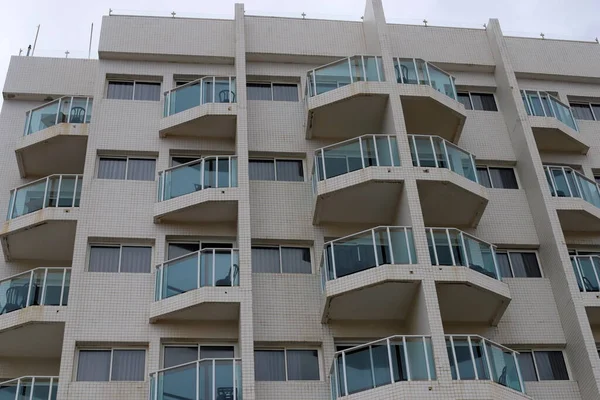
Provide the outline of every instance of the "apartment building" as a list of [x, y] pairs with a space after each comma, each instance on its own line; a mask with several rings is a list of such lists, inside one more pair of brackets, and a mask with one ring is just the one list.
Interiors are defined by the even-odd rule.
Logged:
[[410, 399], [599, 399], [600, 390], [600, 186], [600, 45], [593, 43], [504, 36], [495, 18], [479, 29], [387, 24], [381, 0], [367, 0], [362, 22], [248, 16], [239, 3], [231, 20], [106, 15], [103, 19], [97, 60], [13, 56], [6, 79], [0, 116], [1, 146], [0, 210], [8, 214], [0, 232], [0, 399], [204, 400]]

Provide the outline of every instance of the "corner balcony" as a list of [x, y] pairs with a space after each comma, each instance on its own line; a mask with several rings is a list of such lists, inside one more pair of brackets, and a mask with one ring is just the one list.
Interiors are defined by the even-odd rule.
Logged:
[[323, 291], [326, 298], [322, 315], [323, 324], [333, 320], [405, 320], [410, 311], [419, 286], [420, 279], [411, 272], [417, 262], [411, 227], [391, 227], [378, 227], [325, 243], [321, 269]]
[[306, 139], [318, 138], [343, 139], [355, 137], [367, 132], [375, 132], [380, 131], [389, 95], [386, 89], [381, 57], [360, 55], [343, 59], [311, 70], [307, 73], [306, 102], [307, 112]]
[[150, 400], [180, 400], [242, 400], [242, 359], [203, 359], [200, 360], [160, 370], [150, 374]]
[[[404, 178], [400, 167], [400, 160], [395, 135], [366, 135], [319, 149], [315, 151], [312, 179], [315, 198], [313, 217], [313, 224], [330, 223], [360, 223], [385, 224], [393, 221], [402, 189]], [[360, 203], [360, 213], [356, 208]]]
[[448, 141], [457, 143], [462, 132], [466, 119], [466, 112], [464, 106], [457, 99], [454, 77], [444, 71], [421, 59], [412, 59], [394, 58], [394, 64], [396, 75], [396, 80], [399, 86], [407, 131], [416, 134], [427, 134], [431, 132], [435, 132]]
[[67, 261], [72, 259], [73, 250], [79, 203], [81, 195], [82, 175], [53, 175], [11, 190], [7, 220], [3, 225], [0, 236], [6, 261], [21, 260], [52, 261]]
[[576, 279], [586, 311], [590, 325], [594, 326], [600, 324], [600, 256], [590, 255], [588, 256], [570, 256], [571, 262], [575, 275]]
[[58, 384], [59, 377], [26, 376], [28, 377], [22, 377], [8, 381], [0, 382], [0, 399], [5, 400], [57, 400]]
[[199, 79], [177, 87], [165, 93], [163, 118], [160, 122], [159, 131], [160, 137], [175, 136], [230, 138], [235, 138], [237, 113], [235, 77], [216, 77], [212, 76]]
[[544, 166], [546, 176], [555, 205], [557, 212], [563, 231], [576, 232], [596, 232], [600, 231], [600, 188], [598, 184], [572, 168], [560, 166]]
[[[403, 385], [403, 382], [418, 381], [430, 382], [436, 380], [435, 364], [431, 342], [431, 338], [427, 336], [403, 336], [397, 335], [357, 346], [335, 353], [330, 373], [331, 399], [343, 398], [362, 399], [387, 398], [397, 398], [399, 386]], [[380, 387], [376, 397], [370, 391]], [[410, 391], [405, 396], [410, 396]]]
[[239, 257], [237, 249], [207, 249], [199, 251], [170, 260], [158, 266], [156, 272], [156, 281], [155, 302], [151, 305], [150, 322], [165, 321], [232, 320], [237, 320], [239, 316], [240, 297], [239, 286]]
[[570, 108], [553, 96], [545, 92], [526, 90], [521, 90], [521, 95], [525, 106], [539, 151], [562, 152], [573, 152], [583, 154], [587, 154], [590, 146], [585, 142], [578, 131], [578, 127]]
[[488, 381], [491, 385], [504, 387], [503, 393], [498, 393], [495, 387], [478, 387], [481, 398], [526, 399], [530, 399], [526, 395], [520, 368], [517, 357], [519, 353], [515, 351], [477, 335], [446, 335], [447, 350], [450, 361], [451, 374], [454, 381]]
[[486, 189], [478, 183], [474, 156], [440, 137], [428, 135], [409, 135], [409, 142], [414, 166], [416, 170], [417, 183], [425, 224], [439, 226], [476, 227], [479, 222], [488, 203], [488, 197]]
[[493, 326], [497, 325], [508, 305], [511, 299], [508, 286], [500, 281], [501, 277], [497, 263], [494, 246], [477, 238], [459, 230], [450, 228], [426, 228], [431, 264], [439, 269], [435, 275], [441, 315], [444, 323], [482, 323]]
[[27, 112], [25, 126], [24, 135], [18, 142], [15, 150], [19, 171], [22, 178], [31, 177], [39, 177], [59, 173], [78, 174], [83, 173], [88, 137], [88, 127], [91, 120], [93, 99], [88, 97], [63, 97]]
[[63, 268], [38, 268], [1, 280], [0, 285], [0, 352], [6, 357], [60, 357], [62, 346], [66, 309], [69, 294], [71, 269]]
[[237, 220], [237, 204], [238, 200], [237, 185], [237, 158], [233, 156], [214, 156], [200, 159], [173, 167], [159, 173], [158, 182], [158, 201], [154, 207], [154, 223], [188, 223], [211, 222], [231, 222]]

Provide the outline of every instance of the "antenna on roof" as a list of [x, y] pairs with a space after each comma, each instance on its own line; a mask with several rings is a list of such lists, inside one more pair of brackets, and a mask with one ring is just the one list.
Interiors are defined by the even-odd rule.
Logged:
[[109, 10], [109, 16], [113, 15], [112, 14], [112, 10], [113, 11], [110, 7]]
[[31, 56], [33, 56], [35, 51], [37, 41], [39, 33], [40, 28], [40, 24], [39, 26], [38, 24], [36, 34], [34, 42], [33, 47], [31, 54]]
[[423, 21], [423, 22], [426, 28], [428, 26], [428, 22], [425, 18]]
[[485, 22], [483, 25], [484, 29], [487, 29], [487, 25]]
[[175, 10], [174, 12], [173, 10], [171, 14], [173, 19], [174, 17], [175, 19], [176, 14]]
[[92, 38], [93, 36], [93, 22], [91, 25], [90, 39], [89, 42], [88, 59], [92, 58], [91, 57]]
[[599, 39], [598, 38], [597, 36], [595, 39], [596, 43], [600, 43]]
[[544, 39], [545, 39], [545, 34], [544, 33], [540, 33], [541, 38]]
[[306, 13], [304, 12], [301, 14], [302, 18], [302, 19], [306, 19], [305, 16], [306, 18]]

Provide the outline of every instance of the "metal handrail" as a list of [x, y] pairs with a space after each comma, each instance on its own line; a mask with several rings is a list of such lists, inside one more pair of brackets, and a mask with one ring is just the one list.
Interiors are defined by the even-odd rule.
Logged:
[[384, 228], [403, 228], [412, 229], [412, 226], [391, 226], [382, 225], [371, 228], [355, 233], [329, 241], [324, 243], [324, 246], [335, 243], [335, 242], [351, 238], [355, 236], [361, 235], [365, 233]]
[[198, 102], [198, 106], [208, 103], [204, 101], [204, 90], [202, 90], [203, 82], [212, 82], [212, 101], [209, 103], [221, 103], [216, 100], [216, 86], [217, 80], [227, 80], [228, 91], [234, 94], [234, 96], [228, 96], [228, 101], [224, 103], [235, 103], [235, 94], [236, 96], [235, 84], [236, 76], [229, 75], [231, 76], [206, 76], [165, 91], [163, 94], [165, 98], [165, 117], [176, 114], [171, 114], [171, 94], [188, 87], [200, 83]]
[[334, 352], [334, 357], [343, 353], [349, 352], [375, 344], [386, 340], [390, 340], [396, 338], [431, 338], [431, 335], [393, 335], [391, 336], [375, 340], [365, 343], [346, 349]]
[[237, 362], [235, 361], [242, 362], [241, 358], [204, 358], [206, 359], [201, 359], [177, 365], [170, 367], [165, 368], [152, 372], [149, 374], [150, 376], [163, 372], [181, 368], [187, 366], [197, 364], [202, 362], [211, 361], [228, 361]]
[[[533, 106], [530, 102], [529, 98], [528, 93], [537, 93], [537, 95], [541, 104], [542, 110], [544, 113], [544, 117], [549, 117], [554, 118], [558, 120], [562, 123], [569, 126], [559, 118], [556, 112], [553, 108], [554, 106], [551, 102], [555, 102], [569, 110], [569, 113], [574, 126], [574, 130], [578, 132], [579, 128], [576, 120], [574, 116], [571, 108], [569, 104], [564, 103], [559, 99], [555, 96], [546, 91], [535, 90], [529, 89], [521, 89], [521, 94], [523, 98], [528, 114], [532, 116], [537, 116], [534, 112]], [[543, 96], [541, 95], [545, 95], [549, 100], [551, 110], [555, 115], [547, 115], [546, 108], [542, 100]]]
[[235, 251], [239, 251], [239, 249], [237, 248], [203, 248], [203, 249], [193, 252], [176, 257], [172, 259], [167, 260], [162, 263], [155, 265], [157, 266], [154, 267], [159, 268], [165, 264], [171, 263], [190, 256], [190, 255], [198, 253], [207, 252], [215, 250], [220, 250], [227, 251], [225, 250]]
[[316, 149], [314, 152], [315, 156], [320, 151], [339, 146], [348, 143], [359, 140], [360, 139], [370, 137], [396, 137], [395, 135], [383, 134], [367, 134], [348, 139]]
[[[435, 65], [430, 62], [420, 58], [409, 58], [395, 57], [394, 60], [396, 62], [395, 66], [400, 66], [400, 60], [412, 60], [417, 80], [417, 84], [421, 84], [418, 76], [418, 72], [417, 61], [422, 61], [425, 66], [425, 70], [427, 77], [428, 86], [433, 87], [431, 77], [431, 75], [429, 71], [429, 67], [431, 67], [446, 75], [450, 80], [454, 96], [452, 97], [457, 101], [457, 94], [454, 75], [451, 74], [439, 67]], [[404, 82], [400, 73], [401, 84], [409, 84]]]

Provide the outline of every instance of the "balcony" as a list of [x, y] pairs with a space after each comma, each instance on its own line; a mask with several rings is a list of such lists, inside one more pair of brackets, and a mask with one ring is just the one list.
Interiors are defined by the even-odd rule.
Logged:
[[216, 77], [212, 76], [202, 78], [177, 87], [165, 93], [163, 118], [160, 122], [159, 135], [165, 137], [170, 135], [180, 136], [231, 138], [235, 137], [237, 112], [236, 96], [237, 95], [235, 77]]
[[417, 264], [417, 257], [415, 252], [412, 229], [408, 227], [378, 227], [325, 243], [321, 266], [322, 286], [326, 299], [323, 312], [323, 323], [333, 320], [405, 320], [410, 310], [419, 285], [419, 278], [413, 275], [414, 264]]
[[51, 377], [27, 376], [0, 383], [0, 399], [5, 400], [23, 400], [27, 399], [32, 400], [57, 400], [58, 382], [59, 377]]
[[211, 400], [242, 399], [242, 372], [240, 359], [204, 359], [160, 370], [150, 374], [150, 400], [184, 399], [189, 400]]
[[555, 197], [555, 204], [558, 215], [563, 231], [579, 232], [596, 232], [600, 231], [600, 188], [596, 182], [569, 167], [557, 166], [544, 166], [546, 176], [552, 196]]
[[488, 381], [505, 387], [520, 394], [525, 398], [525, 390], [517, 357], [517, 352], [508, 348], [477, 335], [446, 335], [446, 342], [453, 381]]
[[396, 75], [396, 80], [400, 85], [400, 92], [407, 131], [416, 134], [427, 134], [434, 132], [451, 142], [458, 143], [466, 118], [466, 112], [464, 107], [457, 99], [454, 77], [444, 71], [421, 59], [409, 59], [395, 58], [394, 63]]
[[409, 135], [409, 141], [413, 163], [417, 174], [417, 182], [424, 219], [426, 225], [467, 227], [476, 227], [479, 222], [488, 203], [488, 196], [485, 188], [478, 183], [474, 156], [440, 137], [428, 135]]
[[[366, 135], [316, 150], [314, 160], [312, 179], [315, 196], [313, 224], [328, 223], [365, 223], [384, 224], [393, 221], [402, 189], [403, 173], [399, 168], [400, 160], [395, 135]], [[356, 212], [357, 203], [361, 205], [361, 212]]]
[[386, 88], [381, 57], [373, 56], [353, 56], [310, 70], [307, 75], [306, 100], [307, 112], [306, 139], [317, 138], [342, 139], [352, 138], [367, 132], [380, 132], [389, 94]]
[[207, 249], [199, 251], [170, 260], [158, 266], [156, 272], [156, 280], [155, 303], [151, 305], [150, 322], [156, 322], [160, 320], [177, 320], [181, 321], [200, 320], [237, 320], [239, 315], [240, 294], [238, 289], [239, 285], [239, 255], [237, 249]]
[[368, 398], [397, 398], [392, 396], [394, 387], [404, 382], [413, 381], [431, 381], [436, 380], [435, 364], [432, 349], [431, 338], [427, 336], [401, 336], [397, 335], [334, 353], [333, 363], [330, 371], [331, 393], [331, 399], [345, 398], [354, 394], [382, 387], [388, 386], [391, 392], [383, 391], [378, 392], [379, 397], [364, 397]]
[[173, 167], [159, 173], [158, 182], [158, 200], [154, 208], [154, 222], [159, 223], [169, 222], [180, 223], [219, 222], [231, 222], [237, 220], [237, 208], [238, 194], [236, 189], [237, 185], [237, 156], [213, 156], [200, 159]]
[[457, 229], [447, 228], [426, 228], [431, 264], [439, 268], [436, 279], [440, 310], [444, 323], [481, 323], [496, 326], [511, 300], [508, 286], [500, 281], [501, 277], [496, 259], [494, 246]]
[[17, 188], [11, 191], [7, 219], [2, 228], [0, 235], [6, 260], [67, 261], [72, 259], [72, 255], [81, 193], [82, 175], [53, 175]]
[[39, 177], [58, 173], [79, 174], [83, 173], [87, 145], [88, 131], [88, 126], [91, 120], [93, 99], [86, 97], [63, 97], [27, 112], [25, 126], [24, 135], [17, 144], [15, 152], [21, 177]]
[[66, 309], [69, 294], [71, 270], [63, 268], [39, 268], [4, 279], [0, 282], [0, 352], [6, 357], [60, 357], [62, 346]]
[[521, 90], [521, 94], [530, 122], [537, 145], [540, 151], [569, 152], [573, 152], [583, 154], [587, 154], [589, 146], [584, 140], [578, 131], [578, 127], [570, 108], [553, 96], [545, 92], [525, 90]]
[[586, 311], [590, 325], [595, 326], [600, 324], [600, 256], [592, 255], [584, 256], [570, 256], [571, 262], [582, 298]]

